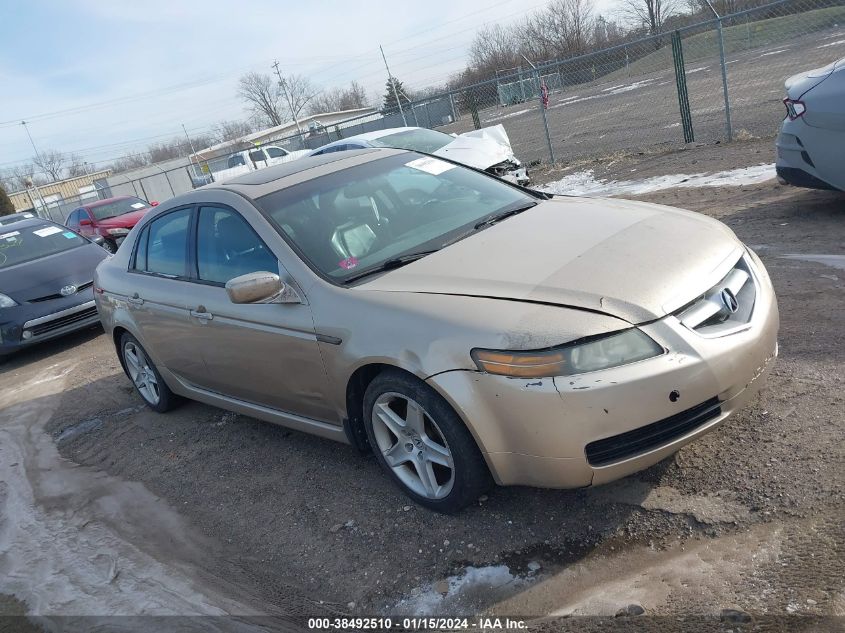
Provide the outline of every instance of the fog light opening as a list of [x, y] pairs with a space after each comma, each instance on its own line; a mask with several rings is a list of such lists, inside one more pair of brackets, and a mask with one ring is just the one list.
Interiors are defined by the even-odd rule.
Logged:
[[23, 332], [22, 337], [23, 339], [27, 340], [32, 338], [33, 334], [31, 331], [27, 330]]

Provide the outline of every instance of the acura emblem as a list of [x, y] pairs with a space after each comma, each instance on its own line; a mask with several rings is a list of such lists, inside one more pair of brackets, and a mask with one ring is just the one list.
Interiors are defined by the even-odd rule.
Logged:
[[75, 294], [78, 290], [77, 286], [73, 285], [69, 285], [61, 288], [59, 293], [63, 296], [69, 296]]
[[738, 309], [738, 301], [732, 290], [728, 288], [724, 288], [720, 293], [720, 297], [725, 310], [730, 314], [735, 313]]

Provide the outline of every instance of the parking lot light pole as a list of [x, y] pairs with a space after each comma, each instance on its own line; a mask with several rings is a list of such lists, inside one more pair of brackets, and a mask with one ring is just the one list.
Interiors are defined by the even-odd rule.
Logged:
[[720, 61], [723, 87], [723, 91], [726, 119], [726, 139], [728, 142], [732, 141], [732, 129], [731, 112], [729, 100], [729, 93], [727, 79], [725, 54], [722, 21], [721, 17], [712, 4], [710, 0], [705, 0], [708, 6], [715, 16], [717, 20], [717, 35], [719, 46]]

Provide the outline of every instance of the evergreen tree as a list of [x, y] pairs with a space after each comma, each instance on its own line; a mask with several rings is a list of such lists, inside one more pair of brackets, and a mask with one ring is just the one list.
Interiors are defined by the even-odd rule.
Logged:
[[397, 99], [397, 95], [400, 102], [403, 106], [410, 103], [410, 99], [408, 97], [401, 81], [392, 76], [386, 83], [386, 92], [383, 98], [383, 110], [394, 110], [398, 109]]
[[15, 209], [12, 203], [5, 190], [0, 186], [0, 216], [3, 216], [15, 213]]

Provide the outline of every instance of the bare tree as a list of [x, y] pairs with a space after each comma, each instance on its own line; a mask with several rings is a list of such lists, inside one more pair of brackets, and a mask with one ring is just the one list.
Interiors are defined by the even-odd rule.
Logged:
[[70, 154], [67, 158], [67, 165], [66, 169], [68, 177], [72, 178], [87, 175], [88, 171], [84, 162], [80, 156], [76, 154]]
[[240, 77], [238, 93], [242, 100], [247, 103], [251, 111], [271, 127], [281, 125], [282, 121], [282, 112], [279, 87], [269, 74], [251, 72]]
[[28, 162], [27, 164], [17, 165], [8, 170], [7, 175], [7, 179], [12, 185], [11, 191], [21, 191], [27, 189], [27, 181], [37, 184], [43, 184], [46, 180], [36, 173], [35, 166]]
[[62, 152], [55, 150], [46, 150], [41, 152], [35, 157], [32, 160], [35, 166], [39, 168], [45, 174], [55, 182], [62, 179], [67, 160], [67, 156]]
[[478, 70], [483, 70], [491, 73], [501, 69], [512, 68], [518, 64], [519, 56], [519, 45], [514, 31], [499, 24], [493, 24], [482, 28], [477, 32], [469, 48], [469, 64]]
[[151, 163], [148, 152], [140, 152], [142, 153], [128, 154], [118, 159], [113, 162], [111, 169], [114, 173], [117, 173], [143, 167]]
[[356, 109], [366, 107], [368, 103], [368, 99], [365, 91], [361, 85], [352, 80], [349, 87], [344, 89], [340, 88], [336, 88], [325, 90], [312, 99], [307, 108], [308, 114], [316, 114]]
[[290, 75], [281, 79], [283, 85], [278, 87], [282, 90], [285, 101], [287, 103], [289, 113], [292, 119], [296, 119], [310, 101], [319, 94], [319, 90], [312, 85], [309, 79], [301, 75]]
[[651, 35], [658, 35], [664, 31], [664, 25], [667, 20], [678, 12], [678, 0], [622, 0], [621, 9], [622, 13], [631, 21], [646, 28]]
[[231, 120], [227, 121], [222, 121], [216, 124], [212, 128], [212, 132], [217, 142], [226, 142], [236, 140], [255, 131], [253, 127], [248, 121], [236, 120]]

